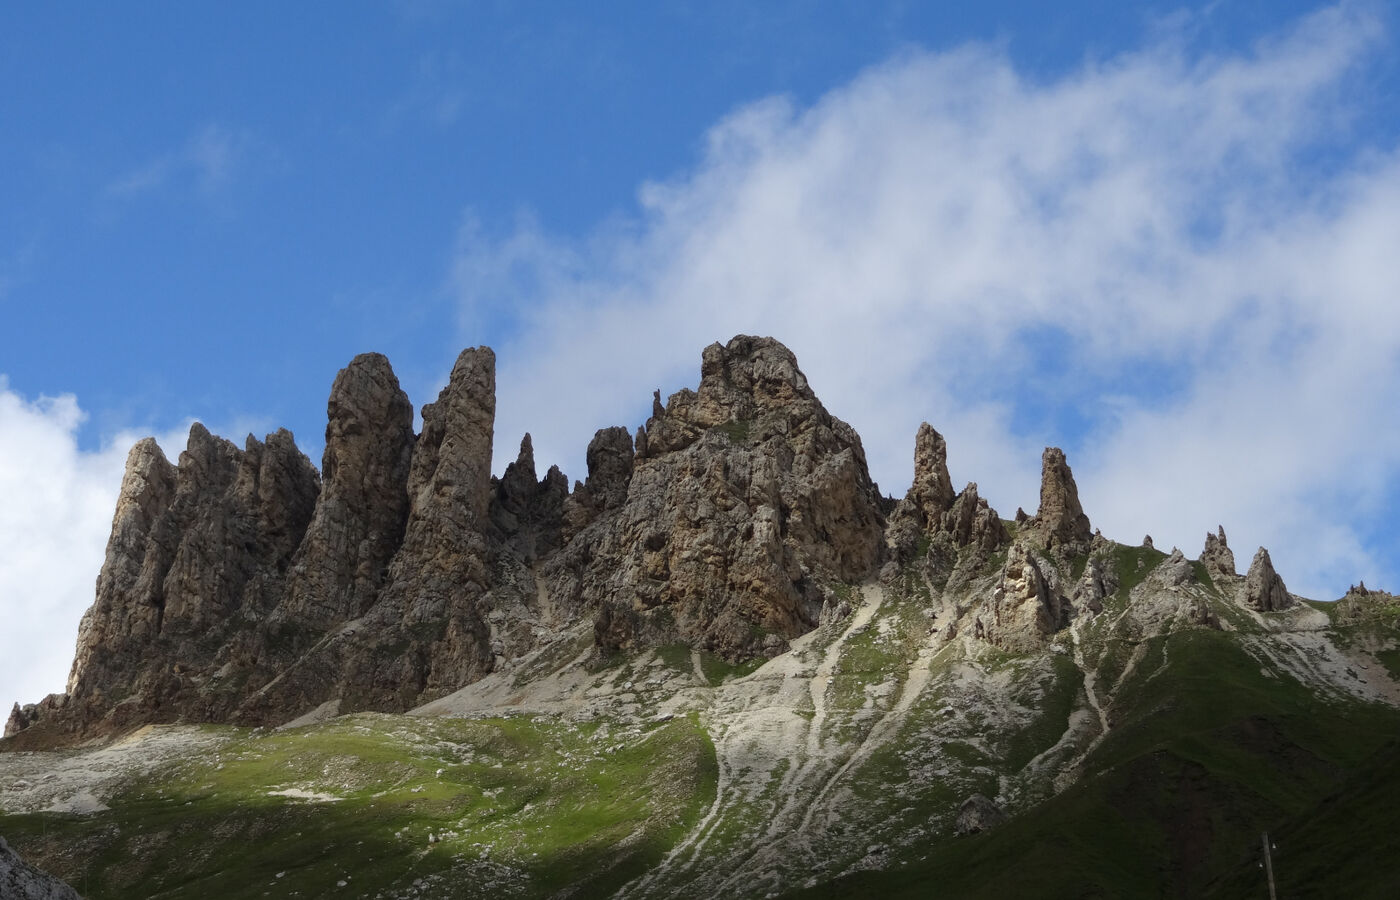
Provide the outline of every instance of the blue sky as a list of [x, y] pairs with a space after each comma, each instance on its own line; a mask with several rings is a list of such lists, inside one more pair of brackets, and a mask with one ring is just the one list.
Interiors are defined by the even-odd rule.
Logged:
[[173, 458], [192, 418], [234, 439], [286, 425], [318, 462], [327, 390], [338, 367], [365, 349], [386, 352], [416, 405], [431, 400], [463, 345], [491, 344], [500, 356], [497, 470], [529, 429], [541, 460], [582, 478], [582, 450], [595, 427], [641, 422], [654, 389], [695, 384], [701, 347], [745, 330], [773, 334], [791, 345], [828, 408], [857, 426], [885, 492], [904, 492], [917, 422], [927, 418], [948, 437], [955, 482], [974, 481], [1004, 514], [1035, 506], [1040, 446], [1058, 443], [1069, 452], [1091, 516], [1112, 538], [1199, 550], [1204, 530], [1224, 523], [1242, 564], [1264, 543], [1294, 590], [1334, 598], [1353, 580], [1400, 584], [1400, 547], [1387, 520], [1400, 494], [1400, 269], [1400, 84], [1394, 11], [1379, 3], [621, 3], [423, 3], [268, 4], [13, 4], [0, 11], [0, 479], [10, 500], [0, 518], [0, 607], [12, 623], [0, 660], [0, 700], [61, 689], [79, 616], [90, 600], [126, 448], [135, 436], [155, 433]]

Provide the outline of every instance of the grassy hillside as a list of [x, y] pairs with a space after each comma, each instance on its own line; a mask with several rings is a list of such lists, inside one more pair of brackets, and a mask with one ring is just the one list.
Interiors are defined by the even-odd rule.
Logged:
[[0, 830], [23, 854], [94, 898], [320, 897], [336, 895], [364, 897], [456, 897], [467, 884], [479, 895], [534, 896], [573, 886], [575, 896], [603, 896], [656, 861], [695, 821], [714, 793], [714, 753], [703, 732], [687, 718], [645, 728], [616, 729], [597, 723], [542, 722], [532, 719], [461, 720], [363, 714], [276, 733], [217, 728], [225, 739], [213, 753], [184, 760], [129, 784], [108, 802], [110, 810], [86, 816], [49, 812], [0, 817]]
[[1283, 848], [1277, 860], [1282, 896], [1394, 896], [1395, 875], [1377, 875], [1377, 860], [1400, 848], [1400, 713], [1389, 707], [1321, 698], [1296, 680], [1267, 673], [1229, 634], [1200, 628], [1160, 638], [1170, 661], [1167, 668], [1126, 687], [1114, 707], [1121, 712], [1113, 730], [1088, 761], [1086, 780], [991, 832], [948, 839], [930, 846], [924, 856], [894, 870], [861, 873], [791, 895], [803, 897], [1232, 897], [1260, 895], [1264, 873], [1258, 868], [1261, 832], [1268, 829]]

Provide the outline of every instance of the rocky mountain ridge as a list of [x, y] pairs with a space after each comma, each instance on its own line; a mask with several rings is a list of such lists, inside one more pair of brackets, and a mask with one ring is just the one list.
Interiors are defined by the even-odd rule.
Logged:
[[1284, 836], [1293, 886], [1352, 884], [1349, 896], [1389, 896], [1350, 831], [1359, 816], [1382, 845], [1400, 831], [1392, 803], [1400, 712], [1400, 599], [1360, 584], [1335, 604], [1293, 596], [1261, 548], [1241, 575], [1222, 528], [1206, 537], [1200, 557], [1111, 541], [1092, 528], [1063, 452], [1045, 450], [1038, 510], [1002, 519], [972, 485], [953, 489], [943, 437], [925, 423], [914, 437], [915, 479], [902, 499], [883, 498], [870, 479], [859, 437], [818, 402], [791, 353], [771, 339], [743, 337], [705, 349], [699, 388], [659, 398], [641, 429], [602, 428], [589, 444], [587, 479], [572, 486], [556, 468], [539, 478], [528, 434], [500, 478], [491, 478], [494, 358], [484, 347], [464, 351], [419, 433], [386, 359], [359, 356], [334, 380], [321, 473], [281, 433], [239, 449], [198, 429], [174, 467], [147, 441], [133, 449], [94, 606], [85, 621], [69, 693], [15, 710], [0, 749], [0, 830], [30, 860], [102, 897], [308, 896], [343, 890], [374, 897], [543, 896], [924, 896], [932, 882], [956, 896], [1240, 896], [1252, 887], [1260, 829]]
[[[439, 399], [423, 407], [423, 433], [412, 433], [413, 409], [383, 355], [361, 354], [336, 376], [329, 399], [325, 452], [319, 474], [284, 429], [240, 449], [195, 424], [175, 466], [149, 438], [132, 447], [94, 604], [83, 619], [67, 693], [14, 709], [5, 734], [39, 745], [173, 720], [278, 724], [329, 702], [340, 710], [404, 710], [452, 692], [538, 647], [540, 636], [591, 619], [598, 654], [680, 643], [736, 660], [775, 656], [842, 606], [833, 585], [857, 583], [917, 557], [928, 574], [945, 568], [954, 582], [991, 553], [1006, 552], [1005, 566], [984, 609], [965, 626], [978, 636], [1007, 651], [1039, 647], [1105, 591], [1096, 565], [1070, 586], [1038, 559], [1088, 555], [1097, 542], [1062, 451], [1046, 449], [1037, 515], [1004, 522], [978, 495], [976, 483], [953, 492], [943, 437], [925, 423], [916, 434], [914, 483], [899, 503], [882, 498], [870, 477], [860, 438], [816, 399], [790, 350], [770, 338], [741, 337], [704, 349], [699, 387], [653, 401], [653, 414], [633, 437], [622, 427], [600, 429], [587, 450], [588, 477], [571, 491], [557, 467], [537, 481], [529, 435], [499, 480], [490, 474], [495, 411], [494, 354], [486, 347], [463, 350]], [[1247, 604], [1261, 612], [1286, 608], [1292, 600], [1262, 547], [1242, 585]], [[1207, 537], [1201, 559], [1211, 577], [1235, 579], [1234, 561], [1222, 530]]]

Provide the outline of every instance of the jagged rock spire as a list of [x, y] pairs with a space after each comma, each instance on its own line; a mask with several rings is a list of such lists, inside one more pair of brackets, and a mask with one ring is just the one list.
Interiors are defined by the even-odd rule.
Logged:
[[1049, 546], [1088, 541], [1093, 533], [1089, 519], [1081, 507], [1073, 475], [1062, 450], [1057, 447], [1047, 447], [1043, 453], [1040, 504], [1036, 517], [1037, 525]]
[[1292, 605], [1292, 600], [1282, 580], [1273, 567], [1269, 553], [1265, 548], [1260, 547], [1253, 559], [1245, 581], [1245, 602], [1253, 608], [1260, 611], [1275, 611], [1287, 608]]
[[[422, 407], [423, 429], [413, 455], [408, 487], [411, 500], [411, 517], [430, 520], [442, 514], [462, 525], [483, 526], [487, 518], [491, 493], [490, 474], [495, 408], [495, 353], [487, 346], [463, 349], [455, 364], [447, 386], [442, 389], [437, 400]], [[461, 521], [463, 512], [469, 521]]]
[[408, 478], [414, 445], [413, 409], [386, 357], [375, 352], [358, 355], [336, 375], [327, 403], [326, 443], [322, 465], [323, 487], [293, 569], [286, 598], [275, 613], [276, 620], [292, 622], [312, 632], [360, 615], [373, 603], [389, 563], [402, 541], [409, 511]]
[[977, 483], [971, 481], [957, 497], [949, 511], [942, 516], [941, 530], [949, 534], [957, 547], [978, 546], [987, 550], [995, 550], [1004, 544], [1008, 538], [1006, 530], [995, 510], [990, 507], [987, 501], [979, 496]]
[[508, 465], [497, 485], [490, 513], [499, 539], [514, 548], [524, 562], [530, 563], [557, 548], [561, 542], [562, 514], [568, 491], [568, 481], [557, 466], [551, 466], [544, 479], [537, 481], [531, 434], [527, 433], [522, 438], [517, 459]]
[[943, 514], [951, 509], [956, 498], [947, 467], [947, 452], [945, 439], [925, 421], [920, 426], [916, 435], [914, 461], [914, 480], [907, 497], [922, 518], [925, 526], [938, 522]]
[[1223, 526], [1219, 526], [1216, 535], [1207, 531], [1204, 547], [1200, 559], [1211, 576], [1227, 576], [1231, 578], [1237, 577], [1236, 565], [1233, 553], [1228, 546]]

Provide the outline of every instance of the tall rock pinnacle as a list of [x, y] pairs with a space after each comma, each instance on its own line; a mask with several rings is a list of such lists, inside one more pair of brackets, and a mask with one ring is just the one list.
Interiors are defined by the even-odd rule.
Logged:
[[83, 616], [67, 689], [70, 694], [87, 681], [88, 668], [95, 663], [100, 666], [108, 648], [131, 639], [150, 640], [159, 630], [164, 601], [161, 584], [173, 552], [169, 539], [154, 540], [154, 533], [162, 522], [174, 498], [176, 472], [152, 437], [137, 442], [129, 452], [104, 563], [98, 579], [96, 600]]
[[322, 469], [323, 488], [291, 575], [287, 595], [275, 615], [278, 620], [293, 623], [312, 637], [331, 625], [363, 614], [374, 601], [389, 563], [402, 541], [408, 514], [407, 482], [414, 443], [412, 406], [383, 354], [371, 353], [357, 356], [336, 376], [327, 405], [328, 419]]
[[1265, 548], [1260, 547], [1254, 557], [1246, 577], [1244, 589], [1246, 604], [1259, 611], [1275, 611], [1285, 609], [1292, 605], [1292, 600], [1282, 580], [1273, 567], [1269, 553]]
[[1207, 532], [1204, 547], [1200, 559], [1211, 576], [1227, 576], [1231, 578], [1237, 577], [1236, 565], [1233, 553], [1228, 546], [1226, 536], [1222, 526], [1218, 526], [1218, 534]]
[[464, 349], [455, 363], [448, 385], [441, 391], [437, 401], [423, 406], [423, 430], [414, 452], [408, 486], [413, 520], [424, 522], [442, 519], [457, 527], [481, 528], [487, 520], [491, 493], [490, 474], [495, 408], [495, 356], [490, 347]]
[[955, 495], [947, 467], [947, 452], [945, 439], [925, 421], [920, 426], [915, 439], [914, 480], [907, 497], [921, 516], [925, 527], [938, 522], [943, 514], [949, 511], [954, 503]]
[[1062, 450], [1056, 447], [1048, 447], [1043, 453], [1040, 504], [1036, 517], [1037, 526], [1049, 546], [1087, 541], [1093, 536], [1089, 519], [1081, 507], [1073, 475]]

